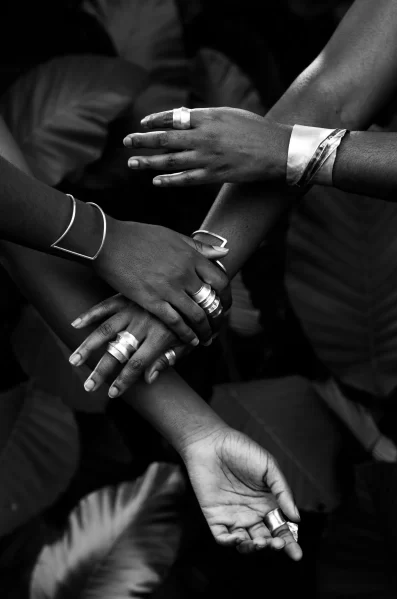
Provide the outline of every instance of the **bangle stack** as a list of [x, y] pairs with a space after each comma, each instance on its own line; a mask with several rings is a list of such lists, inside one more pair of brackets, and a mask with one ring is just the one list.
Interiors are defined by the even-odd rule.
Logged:
[[54, 249], [59, 250], [72, 255], [92, 261], [96, 259], [99, 255], [104, 245], [106, 237], [107, 227], [106, 215], [102, 209], [98, 204], [91, 202], [87, 202], [87, 204], [92, 205], [100, 211], [102, 217], [103, 223], [103, 229], [101, 241], [98, 249], [95, 254], [91, 256], [74, 251], [66, 248], [59, 245], [66, 237], [72, 227], [76, 217], [76, 206], [77, 202], [73, 195], [69, 194], [65, 194], [72, 200], [72, 212], [71, 219], [67, 227], [64, 232], [50, 247]]
[[300, 188], [307, 187], [312, 184], [316, 184], [332, 186], [333, 182], [332, 178], [333, 168], [338, 148], [347, 131], [346, 129], [326, 129], [296, 125], [293, 128], [289, 144], [287, 164], [287, 185], [294, 186]]

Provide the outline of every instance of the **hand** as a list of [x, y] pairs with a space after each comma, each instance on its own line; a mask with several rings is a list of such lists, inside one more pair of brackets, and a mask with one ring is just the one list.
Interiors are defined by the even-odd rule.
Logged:
[[264, 515], [279, 506], [288, 519], [297, 523], [300, 518], [289, 488], [273, 456], [243, 434], [228, 427], [224, 427], [187, 444], [181, 452], [187, 467], [191, 482], [204, 515], [217, 542], [226, 546], [236, 546], [240, 552], [247, 553], [266, 547], [284, 550], [294, 560], [299, 560], [302, 556], [301, 548], [294, 539], [287, 525], [276, 530], [273, 538], [263, 521]]
[[149, 156], [134, 156], [129, 161], [129, 168], [179, 171], [175, 174], [156, 176], [153, 181], [154, 185], [181, 186], [210, 183], [271, 181], [281, 183], [285, 183], [289, 140], [292, 128], [247, 111], [233, 108], [191, 109], [191, 128], [187, 130], [173, 130], [173, 111], [162, 112], [145, 117], [141, 123], [146, 128], [163, 130], [147, 133], [137, 133], [129, 135], [124, 139], [124, 145], [139, 148], [151, 148], [168, 151], [168, 154]]
[[[165, 350], [173, 348], [178, 359], [187, 354], [193, 349], [192, 345], [181, 344], [177, 337], [162, 323], [138, 305], [119, 294], [107, 299], [80, 315], [78, 324], [73, 326], [80, 329], [98, 322], [102, 321], [101, 325], [85, 339], [70, 357], [69, 362], [75, 366], [82, 366], [95, 351], [114, 339], [119, 332], [126, 330], [133, 334], [140, 343], [138, 350], [132, 355], [110, 387], [109, 396], [113, 398], [121, 395], [145, 373], [146, 382], [150, 384], [156, 380], [160, 371], [169, 366], [168, 362], [164, 355]], [[120, 370], [120, 363], [110, 354], [106, 351], [85, 383], [85, 389], [90, 392], [96, 391], [115, 371]]]
[[116, 220], [108, 218], [108, 232], [103, 249], [93, 265], [98, 275], [108, 283], [111, 287], [153, 314], [168, 327], [185, 343], [193, 343], [198, 338], [205, 343], [211, 339], [211, 328], [205, 312], [193, 300], [191, 296], [206, 282], [218, 293], [226, 312], [231, 303], [231, 298], [228, 278], [217, 266], [211, 263], [208, 259], [218, 259], [227, 255], [228, 249], [203, 244], [164, 227]]

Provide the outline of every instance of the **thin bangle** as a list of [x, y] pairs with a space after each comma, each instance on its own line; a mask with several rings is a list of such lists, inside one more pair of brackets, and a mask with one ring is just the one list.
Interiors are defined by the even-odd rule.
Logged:
[[89, 204], [97, 208], [100, 212], [102, 216], [103, 222], [103, 233], [101, 243], [99, 248], [95, 255], [91, 258], [88, 259], [94, 260], [97, 258], [101, 251], [104, 245], [106, 239], [107, 227], [107, 223], [106, 216], [103, 210], [98, 204], [91, 202], [87, 202], [87, 204]]
[[223, 243], [219, 246], [222, 247], [222, 248], [226, 246], [228, 242], [227, 239], [219, 235], [206, 230], [197, 230], [193, 232], [191, 236], [192, 237], [197, 234], [206, 234], [214, 237], [220, 240]]
[[72, 215], [69, 224], [64, 232], [50, 247], [56, 249], [64, 251], [67, 251], [62, 248], [56, 246], [67, 234], [71, 228], [74, 222], [76, 214], [76, 201], [73, 195], [69, 194], [66, 194], [67, 198], [68, 196], [72, 201]]
[[92, 261], [96, 259], [100, 253], [104, 245], [106, 237], [107, 229], [107, 223], [106, 216], [104, 212], [100, 206], [95, 203], [91, 202], [86, 202], [89, 204], [97, 208], [100, 212], [102, 216], [103, 222], [103, 233], [101, 242], [100, 246], [98, 250], [94, 256], [88, 256], [75, 251], [60, 247], [58, 244], [67, 234], [70, 230], [74, 222], [76, 214], [76, 201], [74, 197], [70, 194], [65, 194], [72, 199], [73, 205], [73, 210], [71, 220], [68, 226], [65, 231], [51, 246], [51, 248], [59, 250], [72, 255]]

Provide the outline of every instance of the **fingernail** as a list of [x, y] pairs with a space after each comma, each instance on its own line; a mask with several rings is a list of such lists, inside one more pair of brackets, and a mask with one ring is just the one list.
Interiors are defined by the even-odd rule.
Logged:
[[149, 119], [147, 118], [149, 117], [146, 117], [142, 119], [141, 122], [141, 126], [145, 127], [147, 124]]
[[216, 251], [224, 254], [229, 252], [229, 248], [212, 245], [212, 248]]
[[159, 375], [159, 371], [155, 371], [150, 375], [149, 380], [149, 384], [151, 384], [157, 379]]
[[296, 516], [296, 517], [299, 521], [301, 518], [298, 510], [296, 506], [294, 506], [294, 512]]
[[69, 359], [69, 362], [74, 366], [78, 366], [80, 363], [82, 359], [82, 356], [78, 353], [74, 354], [72, 354]]
[[109, 397], [114, 398], [118, 396], [119, 394], [119, 389], [115, 386], [111, 386], [108, 393]]
[[138, 168], [140, 164], [138, 160], [134, 159], [130, 159], [128, 162], [128, 166], [131, 168]]
[[77, 327], [81, 324], [82, 320], [81, 318], [78, 318], [74, 320], [71, 324], [71, 326], [76, 327]]
[[210, 340], [206, 342], [202, 342], [202, 345], [207, 347], [211, 345], [212, 343], [212, 337]]
[[134, 144], [132, 144], [132, 139], [129, 137], [125, 137], [127, 138], [124, 138], [123, 142], [124, 146], [129, 147], [130, 147]]
[[162, 180], [160, 179], [153, 179], [153, 185], [158, 186], [162, 185]]
[[195, 348], [200, 343], [198, 338], [193, 339], [190, 343], [190, 345], [194, 346]]
[[89, 380], [88, 378], [84, 384], [84, 387], [87, 392], [88, 390], [88, 392], [93, 390], [95, 386], [95, 381], [89, 378]]

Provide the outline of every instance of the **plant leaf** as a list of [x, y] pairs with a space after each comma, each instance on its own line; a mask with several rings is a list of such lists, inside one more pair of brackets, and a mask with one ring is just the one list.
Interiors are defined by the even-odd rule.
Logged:
[[225, 106], [243, 109], [259, 114], [264, 114], [265, 111], [258, 92], [247, 75], [234, 63], [223, 54], [211, 48], [202, 48], [197, 54], [192, 70], [192, 83], [194, 102], [194, 106], [216, 106], [221, 107]]
[[339, 503], [342, 489], [336, 475], [336, 466], [342, 447], [341, 425], [324, 404], [309, 382], [299, 376], [222, 385], [216, 387], [211, 403], [216, 412], [233, 427], [245, 433], [274, 455], [294, 494], [298, 507], [308, 511], [330, 511]]
[[183, 38], [183, 31], [176, 4], [174, 0], [112, 0], [86, 0], [83, 4], [84, 10], [98, 19], [112, 40], [120, 56], [124, 59], [129, 60], [154, 76], [156, 81], [163, 80], [164, 76], [169, 84], [174, 84], [185, 78], [187, 73], [187, 62]]
[[183, 487], [182, 475], [176, 466], [155, 463], [151, 465], [143, 476], [134, 483], [125, 483], [116, 488], [106, 488], [92, 494], [83, 500], [70, 517], [68, 530], [60, 541], [43, 549], [33, 574], [31, 585], [31, 599], [102, 599], [106, 597], [117, 599], [145, 597], [155, 590], [165, 577], [176, 557], [181, 532], [176, 501]]
[[101, 155], [107, 139], [108, 124], [133, 104], [136, 97], [142, 90], [145, 77], [140, 68], [117, 58], [101, 57], [90, 55], [76, 55], [56, 58], [30, 71], [15, 82], [2, 98], [0, 112], [22, 150], [34, 174], [43, 181], [51, 185], [58, 185], [65, 176], [98, 159]]
[[78, 438], [77, 429], [72, 412], [56, 397], [31, 386], [21, 385], [0, 395], [0, 470], [1, 492], [0, 515], [0, 535], [8, 534], [52, 503], [65, 488], [74, 473], [78, 458]]
[[397, 204], [342, 193], [332, 189], [315, 187], [302, 201], [292, 218], [288, 239], [287, 275], [286, 280], [290, 300], [306, 334], [318, 356], [334, 375], [345, 383], [378, 396], [386, 396], [396, 387], [397, 381], [397, 271], [395, 265], [397, 254]]

